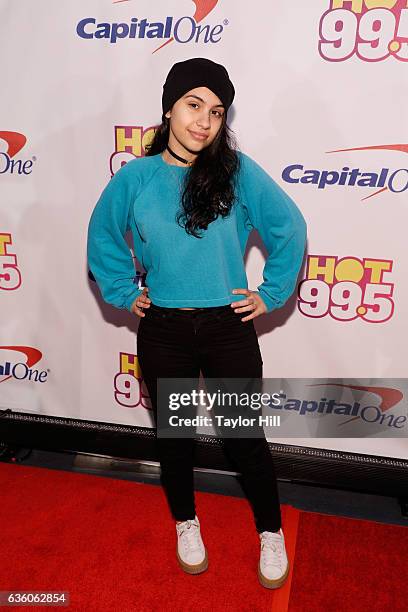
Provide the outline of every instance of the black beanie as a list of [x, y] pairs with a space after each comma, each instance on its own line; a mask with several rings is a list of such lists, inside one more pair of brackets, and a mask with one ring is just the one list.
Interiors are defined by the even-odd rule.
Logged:
[[162, 102], [163, 118], [166, 112], [171, 109], [174, 103], [188, 91], [197, 87], [205, 86], [218, 96], [223, 104], [226, 112], [232, 103], [235, 93], [234, 87], [224, 66], [206, 58], [192, 58], [181, 62], [175, 63], [170, 70], [163, 86]]

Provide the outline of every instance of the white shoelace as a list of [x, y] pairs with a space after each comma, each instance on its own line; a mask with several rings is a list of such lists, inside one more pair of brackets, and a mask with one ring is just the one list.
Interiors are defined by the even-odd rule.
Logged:
[[196, 550], [201, 550], [201, 546], [199, 534], [199, 527], [195, 520], [190, 519], [181, 523], [177, 524], [177, 530], [179, 534], [181, 541], [186, 552], [190, 552]]
[[[280, 569], [282, 568], [283, 560], [283, 551], [284, 543], [283, 538], [280, 533], [268, 532], [262, 532], [261, 537], [261, 551], [263, 564], [266, 566], [271, 565], [279, 568]], [[272, 551], [273, 554], [268, 554], [268, 551]]]

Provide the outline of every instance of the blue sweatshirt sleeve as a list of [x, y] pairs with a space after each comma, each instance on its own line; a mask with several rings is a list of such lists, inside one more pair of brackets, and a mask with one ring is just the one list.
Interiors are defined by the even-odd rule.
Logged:
[[269, 312], [283, 306], [295, 290], [297, 278], [303, 261], [307, 235], [307, 227], [305, 219], [299, 209], [290, 197], [270, 176], [262, 167], [246, 154], [241, 153], [243, 198], [243, 205], [247, 212], [246, 226], [250, 229], [257, 229], [266, 247], [268, 253], [263, 272], [263, 283], [257, 288]]
[[137, 176], [130, 176], [130, 169], [129, 162], [116, 172], [104, 189], [92, 213], [89, 223], [87, 241], [87, 254], [88, 266], [95, 278], [104, 300], [115, 307], [130, 310], [133, 303], [142, 292], [135, 283], [136, 272], [131, 251], [125, 239], [125, 234], [130, 228], [130, 218], [138, 184]]

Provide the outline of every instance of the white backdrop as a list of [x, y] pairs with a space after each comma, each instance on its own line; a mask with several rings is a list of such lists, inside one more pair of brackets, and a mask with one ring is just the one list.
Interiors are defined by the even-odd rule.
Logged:
[[[283, 387], [299, 406], [324, 399], [359, 406], [356, 418], [312, 409], [303, 416], [304, 438], [277, 438], [278, 442], [406, 458], [407, 375], [406, 352], [408, 296], [406, 256], [408, 119], [408, 8], [406, 0], [296, 1], [174, 0], [73, 0], [57, 3], [52, 0], [0, 1], [1, 82], [0, 171], [0, 296], [1, 304], [0, 407], [28, 412], [146, 426], [152, 425], [136, 353], [137, 316], [104, 304], [95, 283], [87, 279], [86, 236], [89, 217], [104, 186], [123, 162], [142, 155], [154, 127], [160, 123], [162, 86], [172, 63], [200, 55], [225, 64], [237, 91], [228, 119], [242, 150], [259, 162], [296, 202], [308, 223], [308, 248], [298, 288], [285, 307], [255, 320], [264, 362], [264, 377], [281, 378]], [[261, 279], [266, 251], [255, 231], [250, 238], [246, 258], [249, 287], [255, 290]], [[302, 378], [303, 384], [290, 385], [289, 378]]]

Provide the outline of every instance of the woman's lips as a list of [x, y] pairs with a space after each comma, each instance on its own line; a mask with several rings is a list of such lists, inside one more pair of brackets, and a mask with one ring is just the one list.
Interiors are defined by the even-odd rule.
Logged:
[[189, 130], [189, 132], [192, 136], [193, 138], [197, 140], [202, 141], [206, 140], [208, 136], [206, 135], [208, 134], [202, 134], [195, 132]]

